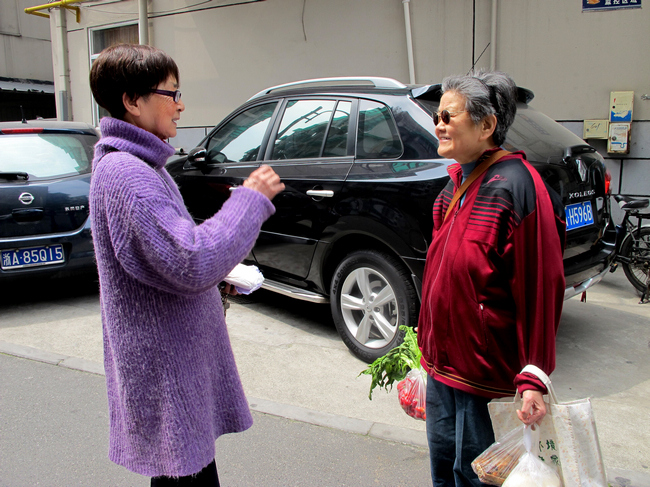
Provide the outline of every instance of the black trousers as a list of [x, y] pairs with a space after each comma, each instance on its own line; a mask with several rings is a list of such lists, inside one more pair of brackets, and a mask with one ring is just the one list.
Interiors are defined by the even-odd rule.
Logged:
[[220, 487], [215, 461], [213, 460], [209, 465], [196, 474], [190, 476], [180, 477], [155, 477], [151, 479], [151, 487]]

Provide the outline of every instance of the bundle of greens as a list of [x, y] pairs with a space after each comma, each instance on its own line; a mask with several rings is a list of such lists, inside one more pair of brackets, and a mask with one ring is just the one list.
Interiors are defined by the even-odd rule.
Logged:
[[411, 369], [418, 369], [420, 366], [421, 353], [417, 343], [417, 336], [414, 330], [410, 327], [403, 325], [399, 328], [404, 331], [405, 335], [402, 344], [392, 349], [385, 355], [379, 358], [369, 365], [367, 369], [361, 372], [359, 375], [371, 375], [372, 379], [369, 395], [369, 399], [372, 400], [372, 391], [378, 386], [389, 392], [392, 388], [394, 382], [403, 380]]

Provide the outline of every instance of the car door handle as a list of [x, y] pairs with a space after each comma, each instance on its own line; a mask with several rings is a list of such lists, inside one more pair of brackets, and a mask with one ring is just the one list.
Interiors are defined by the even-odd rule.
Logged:
[[308, 196], [315, 197], [333, 197], [334, 195], [334, 191], [330, 190], [309, 190], [305, 192]]

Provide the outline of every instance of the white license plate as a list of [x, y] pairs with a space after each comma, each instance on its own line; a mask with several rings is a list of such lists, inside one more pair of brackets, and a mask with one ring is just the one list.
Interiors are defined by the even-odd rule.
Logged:
[[65, 257], [62, 245], [58, 244], [53, 245], [7, 250], [2, 250], [0, 258], [0, 263], [2, 270], [7, 270], [57, 264], [65, 262]]
[[587, 202], [578, 203], [566, 206], [565, 208], [566, 218], [566, 229], [571, 230], [593, 224], [594, 220], [593, 210], [591, 202], [587, 200]]

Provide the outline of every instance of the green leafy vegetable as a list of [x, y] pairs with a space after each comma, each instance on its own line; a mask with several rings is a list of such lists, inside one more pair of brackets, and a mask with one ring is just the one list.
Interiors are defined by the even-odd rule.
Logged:
[[372, 379], [369, 395], [369, 399], [372, 400], [372, 391], [378, 386], [389, 392], [392, 388], [393, 383], [404, 379], [409, 370], [420, 367], [421, 350], [420, 352], [417, 342], [417, 336], [414, 330], [410, 327], [401, 324], [400, 329], [405, 331], [404, 341], [398, 346], [392, 349], [385, 355], [379, 358], [369, 365], [367, 369], [361, 372], [359, 375], [371, 375]]

